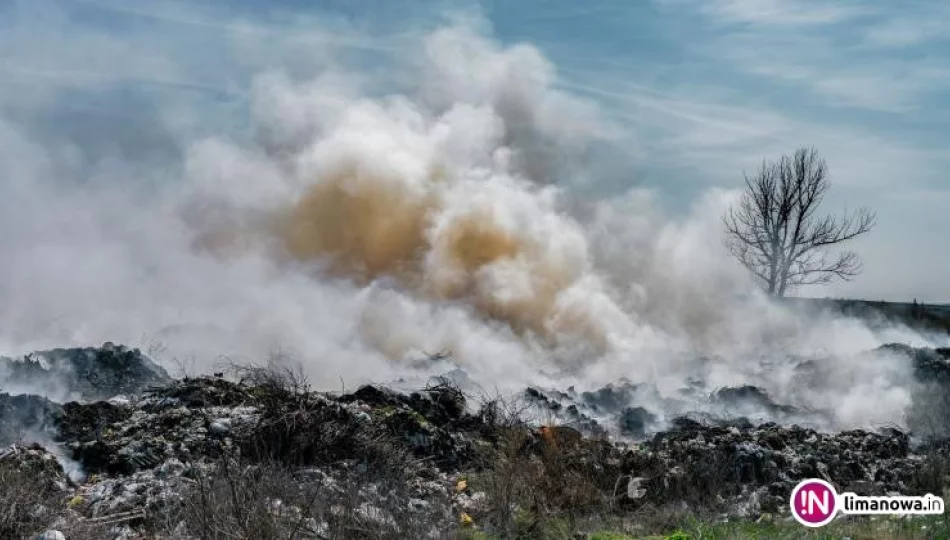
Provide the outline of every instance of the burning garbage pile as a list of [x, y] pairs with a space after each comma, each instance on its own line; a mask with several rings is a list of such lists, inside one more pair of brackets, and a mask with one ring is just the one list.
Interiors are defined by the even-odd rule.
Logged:
[[[31, 383], [25, 372], [47, 379], [58, 372], [60, 388], [78, 399], [61, 403], [37, 395], [0, 394], [0, 432], [6, 449], [0, 451], [0, 471], [8, 497], [15, 484], [30, 491], [32, 507], [19, 514], [0, 515], [0, 537], [12, 537], [137, 537], [198, 538], [227, 533], [242, 538], [447, 537], [469, 528], [496, 535], [536, 534], [550, 517], [571, 511], [577, 531], [584, 532], [586, 518], [611, 514], [627, 520], [641, 508], [675, 508], [745, 517], [787, 516], [787, 496], [802, 478], [820, 478], [858, 494], [917, 494], [943, 487], [938, 465], [950, 457], [950, 446], [931, 438], [924, 446], [914, 435], [891, 428], [827, 433], [804, 427], [736, 418], [675, 417], [663, 430], [648, 434], [656, 416], [624, 398], [619, 386], [586, 397], [624, 412], [615, 426], [603, 425], [575, 405], [561, 405], [571, 392], [555, 396], [530, 388], [519, 402], [547, 406], [576, 421], [553, 426], [525, 422], [513, 400], [473, 400], [444, 379], [410, 394], [372, 385], [344, 394], [314, 393], [290, 368], [243, 368], [225, 376], [173, 379], [139, 352], [109, 345], [99, 349], [66, 350], [33, 356], [25, 365], [7, 369], [17, 389]], [[947, 371], [948, 351], [900, 349], [939, 386]], [[739, 388], [717, 393], [719, 400], [750, 400], [784, 411], [755, 388]]]

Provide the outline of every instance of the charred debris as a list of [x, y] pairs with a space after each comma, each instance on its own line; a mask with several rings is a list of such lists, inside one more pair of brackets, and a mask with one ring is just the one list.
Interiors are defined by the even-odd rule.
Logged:
[[[919, 494], [943, 489], [950, 447], [940, 436], [922, 437], [891, 428], [827, 433], [794, 424], [757, 423], [740, 416], [676, 417], [657, 430], [658, 414], [631, 401], [631, 388], [622, 384], [583, 394], [527, 388], [518, 401], [523, 405], [550, 409], [565, 421], [552, 426], [525, 422], [517, 405], [500, 399], [474, 400], [447, 380], [438, 380], [407, 394], [379, 386], [365, 386], [345, 395], [314, 392], [292, 369], [244, 368], [224, 376], [174, 379], [138, 350], [107, 344], [99, 348], [51, 350], [16, 360], [0, 360], [0, 497], [21, 502], [0, 515], [0, 538], [338, 538], [471, 537], [474, 530], [492, 537], [537, 537], [556, 518], [580, 533], [612, 518], [628, 530], [652, 526], [641, 516], [674, 510], [757, 519], [783, 515], [791, 487], [803, 478], [823, 478], [842, 489], [864, 494]], [[944, 399], [950, 386], [950, 350], [914, 349], [894, 344], [888, 348], [912, 362], [929, 399]], [[792, 412], [756, 387], [721, 388], [709, 397], [734, 412], [749, 404], [772, 411], [777, 418]], [[589, 412], [612, 412], [616, 425], [603, 425]], [[51, 398], [25, 392], [28, 388], [48, 389]]]

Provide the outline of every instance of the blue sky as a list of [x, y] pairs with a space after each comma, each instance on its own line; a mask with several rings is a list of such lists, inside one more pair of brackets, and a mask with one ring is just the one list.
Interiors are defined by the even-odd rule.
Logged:
[[0, 4], [0, 117], [49, 147], [69, 148], [83, 156], [75, 166], [110, 158], [142, 164], [142, 170], [171, 169], [192, 140], [214, 134], [248, 135], [252, 82], [259, 73], [279, 69], [301, 78], [317, 75], [329, 65], [352, 65], [382, 94], [403, 85], [398, 67], [411, 62], [412, 40], [451, 20], [466, 16], [503, 44], [532, 43], [554, 64], [559, 88], [597, 102], [621, 135], [598, 151], [591, 190], [604, 197], [638, 184], [655, 187], [672, 210], [681, 209], [710, 187], [737, 188], [743, 170], [802, 145], [815, 145], [828, 161], [834, 186], [826, 204], [829, 211], [868, 205], [878, 210], [878, 228], [854, 245], [866, 261], [866, 273], [852, 283], [806, 291], [811, 294], [950, 302], [950, 245], [945, 236], [950, 229], [950, 31], [950, 3], [937, 1], [665, 0], [578, 2], [565, 0], [403, 1], [378, 0], [179, 2], [164, 0], [9, 0]]

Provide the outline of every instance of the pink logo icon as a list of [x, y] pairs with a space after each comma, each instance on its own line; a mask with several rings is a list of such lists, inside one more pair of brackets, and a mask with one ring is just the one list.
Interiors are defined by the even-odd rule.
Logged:
[[795, 519], [800, 523], [808, 527], [822, 527], [834, 519], [837, 508], [837, 495], [833, 487], [827, 482], [817, 479], [808, 479], [799, 483], [792, 491], [790, 499], [790, 509]]

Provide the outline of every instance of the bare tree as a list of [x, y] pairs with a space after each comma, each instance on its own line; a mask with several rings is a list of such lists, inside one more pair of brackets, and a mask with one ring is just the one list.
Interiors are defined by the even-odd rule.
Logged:
[[875, 224], [875, 214], [866, 207], [840, 217], [815, 215], [830, 185], [825, 162], [813, 148], [800, 148], [791, 156], [786, 155], [774, 162], [764, 162], [754, 176], [745, 175], [746, 188], [737, 205], [731, 208], [724, 217], [728, 249], [762, 284], [770, 295], [783, 298], [789, 286], [824, 284], [836, 279], [849, 280], [861, 272], [862, 262], [853, 251], [843, 251], [835, 257], [829, 257], [828, 248], [868, 232]]

